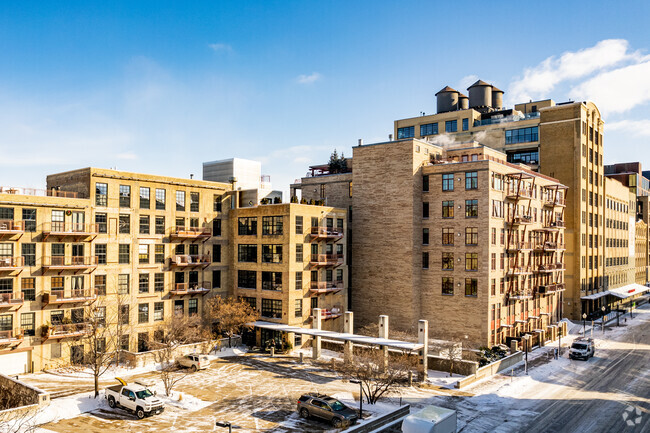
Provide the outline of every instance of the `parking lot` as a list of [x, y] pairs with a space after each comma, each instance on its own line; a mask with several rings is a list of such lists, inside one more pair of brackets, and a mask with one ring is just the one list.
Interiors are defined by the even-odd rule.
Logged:
[[[83, 414], [77, 417], [43, 425], [48, 430], [60, 432], [81, 432], [85, 433], [113, 431], [136, 432], [188, 431], [221, 431], [214, 426], [215, 421], [227, 421], [238, 427], [237, 432], [316, 432], [337, 431], [329, 425], [318, 421], [306, 421], [298, 417], [295, 407], [298, 397], [304, 392], [318, 392], [332, 395], [337, 394], [358, 399], [358, 386], [338, 380], [332, 373], [309, 364], [299, 365], [294, 358], [270, 358], [262, 355], [248, 354], [243, 356], [213, 360], [209, 369], [190, 374], [177, 385], [176, 390], [203, 400], [209, 405], [198, 410], [193, 411], [168, 405], [163, 414], [139, 420], [129, 413], [119, 409], [110, 409], [106, 405], [92, 412]], [[156, 378], [154, 372], [143, 377]]]

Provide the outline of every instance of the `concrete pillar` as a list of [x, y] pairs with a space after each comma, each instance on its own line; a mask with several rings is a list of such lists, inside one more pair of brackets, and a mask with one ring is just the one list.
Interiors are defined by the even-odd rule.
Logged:
[[[312, 357], [315, 361], [321, 357], [321, 336], [314, 336], [312, 344]], [[314, 315], [312, 325], [312, 329], [320, 330], [322, 322], [321, 308], [315, 308], [312, 310]]]
[[[389, 317], [386, 315], [379, 315], [379, 330], [378, 334], [379, 338], [389, 339]], [[386, 371], [388, 366], [388, 346], [380, 346], [380, 349], [383, 353], [383, 371]]]
[[[347, 334], [353, 334], [353, 312], [347, 310], [344, 314], [344, 327], [343, 332]], [[344, 341], [344, 363], [351, 363], [353, 359], [353, 343], [350, 341]]]
[[428, 320], [419, 320], [418, 325], [418, 343], [425, 345], [421, 350], [420, 355], [419, 372], [421, 381], [426, 381], [428, 374]]

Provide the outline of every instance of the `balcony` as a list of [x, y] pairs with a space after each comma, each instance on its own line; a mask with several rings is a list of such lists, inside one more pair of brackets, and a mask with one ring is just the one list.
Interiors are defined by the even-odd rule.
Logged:
[[342, 265], [344, 263], [344, 259], [343, 254], [312, 254], [310, 260], [310, 266], [332, 266], [334, 267]]
[[543, 205], [546, 206], [556, 207], [557, 206], [562, 207], [566, 206], [564, 198], [559, 198], [553, 199], [555, 198], [544, 197], [543, 200]]
[[51, 270], [59, 271], [59, 273], [65, 270], [81, 271], [89, 269], [94, 270], [97, 266], [98, 258], [93, 256], [89, 257], [75, 256], [71, 257], [59, 256], [54, 256], [50, 257], [44, 257], [42, 266], [46, 271]]
[[311, 227], [311, 230], [309, 234], [313, 239], [321, 240], [326, 239], [341, 239], [344, 235], [342, 228], [326, 227]]
[[509, 299], [514, 300], [521, 300], [530, 299], [534, 296], [533, 295], [532, 291], [528, 290], [515, 290], [509, 297]]
[[565, 245], [560, 243], [548, 241], [544, 241], [546, 242], [536, 244], [534, 249], [536, 250], [547, 251], [565, 250]]
[[45, 241], [48, 237], [67, 238], [72, 238], [78, 240], [93, 240], [98, 234], [97, 224], [74, 223], [54, 222], [49, 223], [44, 223], [42, 231]]
[[172, 296], [195, 295], [205, 295], [211, 291], [211, 282], [201, 282], [199, 283], [176, 283], [173, 289], [169, 292]]
[[542, 224], [542, 229], [535, 229], [539, 231], [541, 230], [544, 231], [553, 231], [557, 230], [561, 228], [565, 228], [566, 226], [565, 222], [561, 220], [556, 220], [558, 221], [544, 221]]
[[16, 235], [22, 236], [24, 232], [23, 221], [16, 222], [11, 220], [2, 219], [0, 222], [0, 238], [9, 237]]
[[323, 294], [336, 293], [344, 289], [343, 281], [337, 282], [320, 282], [312, 281], [310, 287], [310, 292], [314, 294], [319, 294], [317, 295]]
[[51, 339], [55, 339], [76, 338], [81, 337], [88, 334], [91, 330], [90, 324], [86, 323], [76, 323], [72, 324], [67, 324], [51, 325], [45, 329], [42, 336], [44, 340]]
[[511, 199], [531, 199], [533, 195], [532, 187], [527, 187], [507, 186], [505, 190], [506, 198]]
[[208, 227], [194, 227], [176, 226], [172, 228], [172, 230], [169, 238], [183, 240], [189, 239], [193, 241], [196, 240], [202, 240], [204, 241], [208, 239], [212, 236], [212, 229]]
[[0, 259], [0, 272], [4, 272], [21, 271], [24, 267], [24, 257], [15, 257], [2, 256]]
[[200, 266], [205, 267], [211, 263], [211, 259], [210, 255], [176, 255], [171, 257], [171, 266], [182, 267], [196, 267]]
[[522, 250], [529, 250], [533, 249], [532, 243], [528, 242], [510, 242], [507, 247], [507, 250], [511, 251]]
[[529, 215], [523, 215], [521, 216], [515, 216], [514, 218], [510, 218], [506, 221], [513, 225], [519, 225], [532, 224], [533, 221], [531, 216]]
[[97, 299], [97, 293], [96, 289], [71, 289], [66, 297], [65, 290], [59, 289], [60, 290], [54, 289], [43, 294], [43, 304], [46, 305], [79, 304], [84, 303], [91, 303]]
[[[326, 320], [335, 319], [341, 316], [342, 314], [340, 309], [336, 307], [335, 307], [331, 309], [321, 309], [321, 318], [322, 320]], [[314, 319], [314, 317], [312, 314], [312, 319]]]
[[14, 330], [6, 330], [0, 331], [0, 347], [7, 347], [18, 346], [22, 342], [24, 337], [24, 333], [23, 329], [18, 328]]
[[518, 267], [512, 267], [506, 272], [510, 275], [527, 275], [532, 274], [532, 271], [526, 266], [522, 266]]
[[20, 293], [16, 298], [13, 293], [0, 293], [0, 309], [11, 309], [17, 307], [16, 309], [20, 309], [24, 303], [24, 294]]

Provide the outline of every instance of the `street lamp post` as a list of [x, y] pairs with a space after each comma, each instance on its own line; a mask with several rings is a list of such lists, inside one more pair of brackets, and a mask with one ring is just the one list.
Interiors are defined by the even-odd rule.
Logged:
[[363, 419], [362, 405], [363, 401], [363, 396], [362, 381], [354, 379], [350, 379], [349, 382], [355, 384], [359, 384], [360, 388], [360, 411], [359, 418], [362, 419]]
[[604, 335], [605, 331], [605, 315], [606, 307], [603, 305], [601, 309], [603, 313], [602, 320], [602, 332]]
[[617, 327], [621, 326], [620, 325], [620, 301], [618, 301], [617, 304]]
[[586, 322], [587, 314], [585, 313], [584, 312], [582, 316], [583, 320], [583, 337], [586, 337]]
[[230, 422], [223, 422], [217, 421], [216, 424], [216, 426], [223, 427], [228, 427], [229, 431], [229, 433], [232, 433], [232, 426]]

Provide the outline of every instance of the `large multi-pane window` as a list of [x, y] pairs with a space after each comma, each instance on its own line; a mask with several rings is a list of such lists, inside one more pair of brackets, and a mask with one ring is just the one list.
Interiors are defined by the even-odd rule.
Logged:
[[454, 189], [454, 174], [452, 173], [442, 174], [442, 190], [445, 191], [453, 191]]
[[25, 301], [34, 301], [36, 298], [35, 294], [36, 292], [35, 282], [36, 278], [31, 277], [27, 278], [21, 278], [21, 289]]
[[154, 276], [154, 292], [163, 292], [164, 290], [164, 273], [155, 273]]
[[262, 235], [283, 235], [283, 216], [264, 216], [262, 220]]
[[140, 264], [149, 264], [150, 261], [150, 257], [149, 244], [139, 244], [138, 247], [138, 260]]
[[5, 315], [0, 315], [0, 331], [13, 331], [13, 316], [9, 314]]
[[198, 314], [198, 299], [194, 298], [188, 300], [188, 314], [189, 316], [193, 316]]
[[505, 130], [505, 144], [512, 144], [528, 142], [534, 142], [539, 140], [538, 126], [509, 130]]
[[295, 289], [298, 290], [302, 290], [303, 286], [303, 273], [302, 271], [299, 271], [295, 272]]
[[450, 252], [443, 252], [442, 255], [442, 269], [445, 270], [453, 270], [454, 268], [454, 254]]
[[477, 292], [478, 280], [475, 278], [466, 278], [465, 281], [465, 296], [470, 296], [475, 297], [477, 296]]
[[[128, 304], [124, 304], [119, 306], [118, 315], [118, 322], [121, 324], [129, 324], [130, 309]], [[128, 337], [127, 339], [127, 343], [126, 347], [128, 348]], [[123, 348], [124, 346], [124, 342], [122, 342]]]
[[58, 276], [56, 276], [51, 278], [50, 284], [51, 290], [55, 290], [62, 291], [64, 290], [64, 277]]
[[442, 244], [445, 245], [454, 245], [454, 230], [451, 228], [443, 228], [442, 231]]
[[262, 262], [267, 263], [282, 263], [282, 245], [262, 245]]
[[397, 139], [403, 139], [410, 138], [414, 137], [414, 126], [411, 126], [407, 127], [397, 128]]
[[453, 295], [454, 293], [454, 286], [453, 288], [454, 279], [451, 277], [442, 277], [442, 294], [445, 295]]
[[98, 264], [103, 265], [103, 264], [107, 264], [107, 244], [96, 244], [94, 245], [95, 251], [95, 256]]
[[432, 123], [428, 124], [420, 125], [420, 136], [424, 137], [425, 136], [434, 135], [438, 134], [438, 123]]
[[30, 243], [23, 243], [21, 247], [22, 249], [22, 256], [24, 260], [24, 266], [36, 266], [36, 244]]
[[261, 315], [268, 318], [282, 318], [282, 301], [273, 299], [266, 299], [262, 298], [262, 308]]
[[478, 217], [478, 200], [465, 200], [465, 216], [468, 218], [473, 218]]
[[222, 210], [222, 195], [217, 195], [216, 193], [213, 197], [213, 211], [216, 212], [221, 212]]
[[146, 274], [139, 274], [139, 293], [149, 293], [149, 274], [144, 273]]
[[256, 271], [242, 270], [238, 270], [238, 275], [237, 288], [257, 289], [257, 276]]
[[120, 195], [119, 196], [119, 207], [124, 208], [129, 208], [131, 203], [131, 187], [128, 185], [120, 185], [119, 188]]
[[452, 132], [457, 132], [457, 120], [448, 120], [450, 121], [445, 121], [445, 132], [449, 133]]
[[466, 172], [465, 175], [465, 188], [468, 189], [477, 189], [478, 187], [478, 173], [475, 171], [471, 172]]
[[243, 217], [238, 219], [238, 235], [257, 235], [257, 217]]
[[302, 307], [303, 303], [303, 300], [301, 299], [295, 299], [294, 314], [295, 317], [298, 318], [302, 318], [303, 311]]
[[107, 193], [108, 185], [105, 183], [95, 183], [95, 202], [96, 206], [106, 207], [108, 202]]
[[454, 201], [442, 201], [442, 218], [453, 218], [454, 216]]
[[121, 264], [129, 264], [130, 262], [130, 244], [119, 244], [118, 249], [118, 263]]
[[274, 272], [262, 271], [262, 290], [282, 290], [282, 272]]
[[190, 211], [193, 212], [199, 212], [200, 194], [199, 192], [190, 192]]
[[123, 295], [129, 294], [130, 290], [130, 275], [128, 274], [119, 274], [118, 277], [118, 294]]
[[166, 190], [164, 189], [156, 189], [155, 192], [155, 198], [156, 204], [155, 206], [156, 210], [165, 210], [166, 206]]
[[146, 187], [140, 187], [140, 196], [139, 205], [140, 209], [150, 209], [150, 188]]
[[303, 244], [296, 244], [296, 262], [300, 263], [303, 262]]
[[22, 211], [23, 227], [25, 232], [36, 232], [36, 209], [25, 209], [25, 207]]
[[62, 210], [52, 210], [51, 215], [51, 227], [53, 231], [65, 231], [65, 222], [64, 211]]
[[106, 275], [95, 275], [94, 279], [95, 283], [95, 285], [94, 286], [97, 292], [97, 295], [101, 296], [105, 296], [106, 294]]
[[164, 235], [165, 233], [165, 217], [163, 216], [156, 216], [155, 219], [155, 234], [160, 235]]
[[119, 233], [122, 234], [130, 234], [130, 215], [126, 214], [120, 214], [119, 217]]
[[465, 253], [465, 270], [470, 271], [477, 271], [478, 269], [478, 253]]
[[467, 118], [463, 118], [462, 121], [462, 129], [463, 131], [467, 131], [469, 128], [469, 119]]
[[96, 213], [95, 216], [95, 221], [98, 233], [107, 233], [107, 214], [105, 213]]
[[165, 257], [164, 244], [156, 244], [154, 247], [154, 255], [155, 253], [154, 262], [157, 264], [163, 264], [165, 261]]
[[257, 245], [251, 244], [252, 245], [244, 244], [238, 244], [238, 262], [257, 262]]
[[295, 216], [295, 233], [299, 235], [302, 235], [303, 233], [303, 216]]
[[147, 215], [141, 215], [139, 218], [139, 233], [142, 234], [150, 234], [150, 217]]
[[153, 320], [156, 321], [162, 321], [164, 318], [164, 302], [155, 302], [154, 305], [154, 309]]
[[11, 278], [4, 278], [0, 279], [0, 294], [13, 294], [13, 279]]
[[478, 228], [476, 227], [467, 227], [465, 230], [465, 244], [468, 245], [477, 245], [478, 243]]
[[185, 192], [183, 191], [176, 191], [176, 211], [185, 211]]
[[532, 151], [527, 151], [508, 153], [507, 156], [507, 161], [513, 163], [535, 164], [539, 164], [539, 152], [536, 150]]
[[143, 304], [139, 304], [138, 307], [138, 323], [148, 323], [149, 321], [149, 306], [148, 302]]
[[21, 313], [21, 328], [25, 336], [35, 336], [35, 313], [32, 312], [28, 313]]

